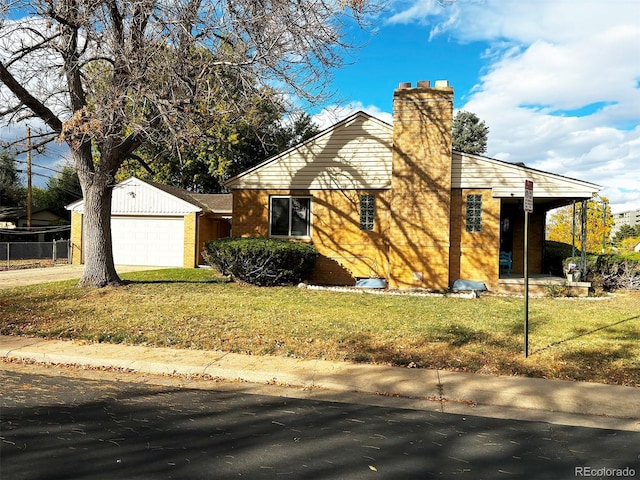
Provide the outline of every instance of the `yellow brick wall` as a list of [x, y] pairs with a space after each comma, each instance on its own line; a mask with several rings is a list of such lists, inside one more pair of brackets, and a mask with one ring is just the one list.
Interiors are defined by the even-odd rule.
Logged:
[[[268, 208], [270, 195], [299, 195], [312, 197], [312, 230], [311, 241], [322, 254], [310, 279], [313, 283], [326, 284], [352, 285], [356, 278], [377, 276], [390, 279], [392, 288], [412, 288], [447, 289], [455, 279], [461, 278], [485, 282], [490, 290], [497, 288], [499, 267], [498, 262], [500, 239], [500, 200], [492, 197], [490, 189], [461, 190], [456, 188], [451, 195], [451, 225], [448, 221], [439, 223], [440, 227], [449, 229], [451, 246], [425, 245], [408, 241], [393, 245], [386, 237], [394, 215], [390, 210], [391, 191], [330, 191], [240, 190], [234, 191], [234, 213], [233, 236], [268, 236]], [[466, 198], [467, 194], [481, 194], [483, 198], [482, 232], [467, 232], [465, 227], [466, 211]], [[376, 198], [375, 231], [365, 232], [359, 230], [359, 196], [362, 192], [374, 194]], [[391, 277], [390, 270], [392, 264], [405, 266], [405, 277]], [[442, 284], [442, 277], [446, 277], [447, 285]], [[535, 230], [541, 232], [542, 228], [536, 225]]]
[[[329, 284], [344, 284], [343, 279], [350, 275], [350, 284], [358, 278], [386, 278], [388, 274], [388, 265], [386, 233], [388, 228], [389, 210], [389, 192], [380, 190], [362, 191], [319, 190], [313, 192], [312, 242], [324, 258], [318, 265], [311, 280]], [[361, 194], [372, 194], [375, 199], [374, 231], [360, 231], [360, 198]]]
[[231, 236], [236, 237], [264, 237], [268, 236], [268, 199], [271, 192], [262, 190], [233, 190], [233, 217], [231, 231]]
[[[499, 270], [498, 259], [500, 247], [500, 200], [492, 197], [491, 189], [453, 189], [452, 194], [450, 273], [450, 284], [459, 279], [464, 279], [484, 282], [490, 290], [496, 290], [498, 282]], [[482, 194], [482, 223], [480, 232], [466, 232], [466, 203], [467, 195]]]
[[210, 214], [198, 215], [198, 240], [196, 253], [199, 264], [205, 264], [205, 263], [202, 253], [204, 251], [206, 242], [210, 240], [221, 238], [228, 237], [230, 233], [230, 224], [226, 219], [218, 218]]
[[198, 218], [198, 213], [190, 213], [184, 216], [184, 245], [183, 266], [186, 268], [192, 268], [197, 267], [197, 238], [198, 230], [197, 226]]
[[83, 263], [83, 247], [82, 242], [83, 238], [82, 234], [83, 214], [72, 210], [71, 217], [71, 236], [70, 236], [72, 252], [72, 264], [78, 265]]
[[[310, 280], [315, 283], [344, 285], [354, 283], [356, 278], [371, 277], [379, 277], [386, 278], [388, 270], [387, 245], [385, 239], [389, 215], [389, 192], [379, 190], [367, 191], [314, 190], [308, 191], [297, 190], [293, 191], [277, 190], [266, 191], [254, 190], [235, 190], [234, 195], [234, 218], [232, 232], [233, 237], [268, 236], [268, 216], [269, 196], [274, 195], [295, 195], [312, 197], [312, 212], [311, 241], [321, 255], [311, 276]], [[359, 196], [364, 193], [373, 194], [376, 199], [376, 213], [373, 231], [360, 231]]]

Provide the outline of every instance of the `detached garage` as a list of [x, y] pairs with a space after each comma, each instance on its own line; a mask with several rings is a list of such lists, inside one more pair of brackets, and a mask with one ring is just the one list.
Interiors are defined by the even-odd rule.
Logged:
[[[114, 186], [113, 192], [111, 226], [114, 261], [116, 265], [136, 265], [159, 266], [195, 267], [202, 262], [201, 254], [205, 242], [212, 239], [225, 237], [230, 235], [232, 202], [230, 194], [199, 194], [176, 188], [144, 181], [132, 177]], [[74, 264], [83, 263], [83, 236], [82, 227], [85, 203], [81, 200], [65, 207], [72, 212], [71, 240], [72, 244], [72, 260]]]

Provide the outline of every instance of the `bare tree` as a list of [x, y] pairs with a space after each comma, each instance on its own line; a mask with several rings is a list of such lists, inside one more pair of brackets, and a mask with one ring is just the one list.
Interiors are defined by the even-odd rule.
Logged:
[[[288, 94], [314, 103], [326, 95], [332, 70], [341, 65], [347, 51], [354, 47], [345, 40], [346, 25], [363, 25], [362, 19], [373, 7], [364, 0], [341, 2], [325, 0], [0, 0], [0, 118], [6, 126], [32, 117], [40, 121], [39, 144], [54, 140], [68, 143], [80, 180], [85, 202], [84, 230], [85, 270], [79, 284], [98, 287], [121, 283], [114, 266], [111, 244], [110, 217], [113, 179], [121, 164], [145, 142], [179, 144], [199, 137], [206, 125], [202, 125], [203, 117], [210, 121], [213, 115], [242, 117], [244, 100], [266, 87], [281, 92], [280, 101]], [[224, 111], [216, 111], [220, 104], [226, 105]]]

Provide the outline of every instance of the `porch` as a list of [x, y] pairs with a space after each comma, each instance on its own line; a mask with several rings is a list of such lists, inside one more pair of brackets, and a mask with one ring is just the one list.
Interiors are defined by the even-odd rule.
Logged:
[[[566, 278], [544, 274], [531, 274], [529, 277], [529, 294], [532, 296], [549, 296], [555, 292], [560, 293], [564, 296], [583, 297], [588, 296], [591, 282], [569, 282]], [[510, 277], [501, 275], [498, 281], [498, 288], [497, 293], [507, 295], [524, 295], [524, 274], [512, 273]]]

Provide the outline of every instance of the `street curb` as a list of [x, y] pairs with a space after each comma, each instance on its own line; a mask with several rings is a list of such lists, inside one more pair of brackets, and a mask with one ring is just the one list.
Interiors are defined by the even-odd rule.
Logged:
[[169, 375], [204, 375], [221, 379], [292, 386], [308, 389], [323, 389], [341, 392], [354, 392], [437, 401], [444, 404], [448, 402], [573, 414], [599, 416], [634, 420], [640, 430], [640, 388], [590, 383], [515, 377], [502, 377], [465, 373], [315, 360], [307, 360], [245, 355], [225, 352], [92, 343], [7, 336], [0, 336], [0, 356], [7, 359], [28, 360], [40, 363], [69, 364], [97, 367], [116, 368], [152, 374]]

